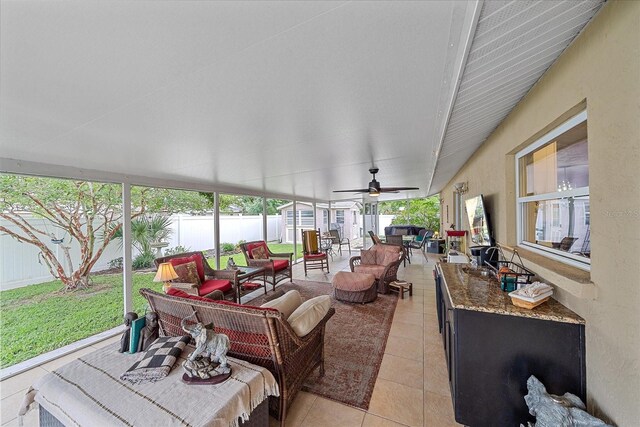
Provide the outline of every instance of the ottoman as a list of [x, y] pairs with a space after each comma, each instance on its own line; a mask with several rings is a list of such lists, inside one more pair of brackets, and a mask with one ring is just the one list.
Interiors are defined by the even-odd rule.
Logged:
[[362, 273], [339, 271], [333, 278], [332, 283], [334, 291], [334, 295], [335, 299], [345, 302], [362, 303], [373, 302], [377, 297], [377, 289], [375, 276], [368, 273]]

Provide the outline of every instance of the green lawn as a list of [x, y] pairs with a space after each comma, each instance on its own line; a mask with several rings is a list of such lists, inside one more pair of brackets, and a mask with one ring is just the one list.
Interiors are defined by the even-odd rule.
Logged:
[[[90, 289], [66, 293], [59, 292], [63, 285], [58, 280], [0, 292], [0, 367], [4, 368], [17, 363], [120, 325], [123, 321], [123, 283], [122, 274], [105, 274], [92, 276], [93, 284]], [[150, 288], [162, 293], [162, 283], [153, 282], [154, 273], [134, 272], [133, 277], [133, 299], [134, 309], [139, 315], [144, 313], [147, 301], [137, 292], [142, 288]], [[268, 244], [272, 252], [293, 252], [293, 244]], [[242, 253], [233, 255], [234, 261], [239, 265], [246, 265]], [[223, 269], [226, 265], [228, 256], [223, 256], [220, 261]], [[300, 249], [297, 257], [302, 257]], [[211, 266], [216, 264], [209, 259]]]
[[[6, 367], [112, 328], [123, 322], [123, 284], [122, 274], [93, 276], [94, 284], [90, 289], [66, 293], [59, 292], [63, 285], [58, 280], [36, 285], [0, 292], [0, 367]], [[134, 273], [133, 278], [133, 296], [134, 310], [140, 314], [144, 313], [147, 301], [137, 292], [141, 288], [146, 287], [162, 292], [162, 283], [153, 283], [154, 273]]]

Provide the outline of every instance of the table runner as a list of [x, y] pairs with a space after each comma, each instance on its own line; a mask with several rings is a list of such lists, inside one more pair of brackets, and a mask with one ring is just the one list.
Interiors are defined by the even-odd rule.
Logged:
[[[247, 421], [251, 411], [269, 396], [279, 396], [278, 384], [272, 374], [264, 368], [230, 357], [229, 362], [233, 371], [230, 379], [218, 385], [189, 385], [182, 382], [181, 378], [184, 372], [180, 365], [184, 359], [180, 359], [167, 377], [158, 382], [133, 385], [118, 378], [145, 353], [125, 354], [117, 352], [118, 345], [112, 345], [82, 357], [39, 379], [27, 393], [21, 411], [22, 415], [34, 400], [66, 425], [117, 425], [148, 426], [167, 425], [238, 427], [238, 418]], [[190, 346], [182, 353], [184, 357], [194, 348]]]

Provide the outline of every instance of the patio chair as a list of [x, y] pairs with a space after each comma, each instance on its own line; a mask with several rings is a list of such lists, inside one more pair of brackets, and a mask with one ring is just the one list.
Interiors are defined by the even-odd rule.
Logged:
[[265, 240], [253, 241], [241, 243], [240, 247], [245, 257], [248, 267], [264, 267], [266, 270], [266, 278], [267, 282], [271, 283], [274, 291], [277, 283], [288, 278], [292, 282], [293, 253], [273, 253], [268, 247]]
[[378, 235], [377, 235], [371, 230], [368, 231], [368, 232], [374, 244], [381, 244], [382, 242]]
[[404, 253], [403, 262], [403, 266], [407, 267], [406, 266], [406, 261], [409, 260], [409, 264], [411, 264], [411, 261], [409, 255], [409, 250], [407, 246], [403, 240], [403, 235], [387, 235], [386, 238], [386, 243], [388, 244], [400, 246], [404, 248], [405, 249]]
[[236, 292], [236, 287], [238, 286], [237, 271], [221, 270], [214, 270], [208, 263], [201, 251], [193, 251], [156, 258], [154, 262], [157, 268], [162, 263], [169, 263], [175, 268], [181, 265], [191, 262], [195, 263], [198, 276], [197, 283], [182, 281], [184, 282], [172, 282], [171, 287], [184, 291], [191, 295], [204, 297], [210, 295], [216, 291], [222, 291], [226, 299], [230, 295], [231, 299], [235, 299]]
[[324, 270], [325, 267], [329, 274], [329, 266], [327, 253], [320, 250], [320, 234], [319, 230], [307, 230], [302, 232], [303, 250], [303, 259], [305, 274], [307, 277], [307, 270], [318, 269]]
[[348, 247], [349, 253], [351, 256], [350, 240], [347, 238], [342, 237], [341, 233], [336, 229], [330, 229], [329, 232], [333, 240], [333, 244], [337, 244], [339, 247], [339, 252], [341, 256], [342, 254], [342, 246], [347, 245]]
[[425, 244], [429, 237], [433, 235], [433, 231], [422, 229], [419, 233], [415, 240], [409, 242], [406, 246], [409, 251], [410, 256], [412, 253], [412, 249], [420, 249], [424, 254], [425, 248]]

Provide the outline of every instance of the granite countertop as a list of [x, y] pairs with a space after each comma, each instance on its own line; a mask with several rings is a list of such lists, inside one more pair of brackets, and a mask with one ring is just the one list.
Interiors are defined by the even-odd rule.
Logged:
[[578, 324], [585, 324], [584, 319], [563, 305], [552, 298], [531, 310], [514, 306], [507, 292], [502, 291], [498, 281], [490, 275], [486, 277], [479, 274], [468, 274], [464, 271], [471, 267], [461, 264], [439, 263], [437, 266], [442, 273], [452, 306], [454, 308], [539, 319]]

